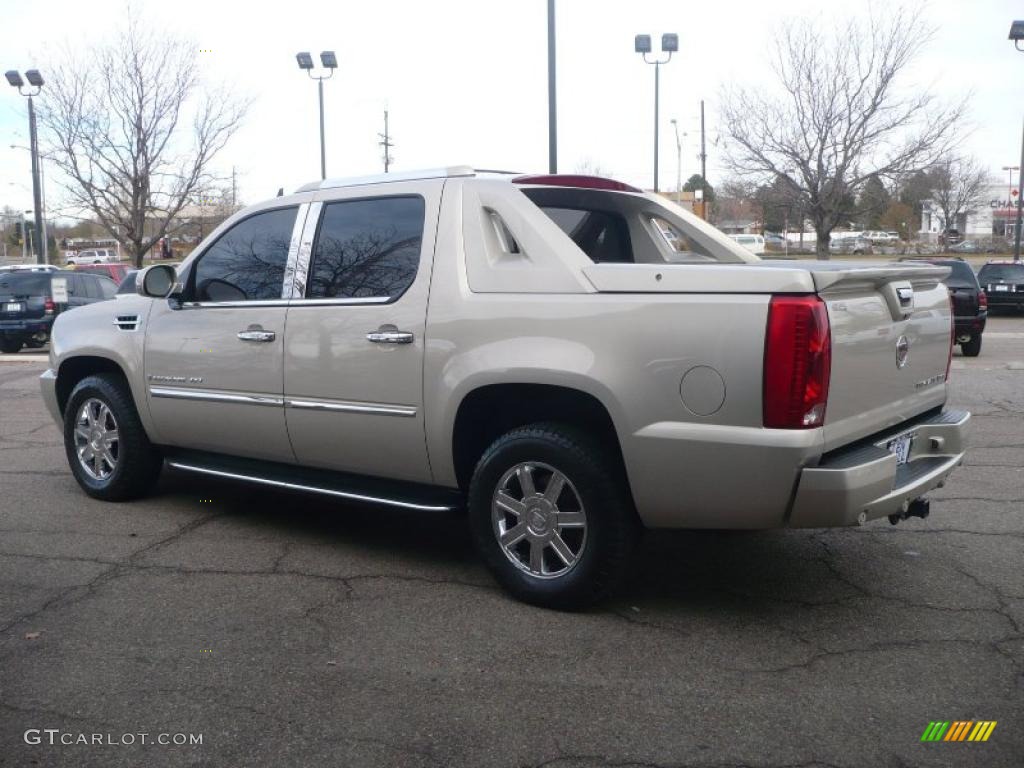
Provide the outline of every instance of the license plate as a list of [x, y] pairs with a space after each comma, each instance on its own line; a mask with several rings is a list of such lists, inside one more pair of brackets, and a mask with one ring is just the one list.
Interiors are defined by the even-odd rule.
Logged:
[[1009, 290], [1009, 286], [1007, 285], [995, 285], [994, 287], [995, 291], [1000, 292], [1008, 292]]
[[5, 312], [12, 313], [17, 313], [22, 311], [22, 305], [19, 303], [5, 303]]
[[912, 443], [912, 435], [902, 435], [887, 442], [886, 447], [888, 451], [896, 456], [898, 465], [906, 464], [908, 460]]

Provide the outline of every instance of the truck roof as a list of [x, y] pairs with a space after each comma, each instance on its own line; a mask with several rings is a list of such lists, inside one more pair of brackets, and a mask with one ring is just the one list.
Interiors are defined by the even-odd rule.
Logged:
[[515, 171], [484, 169], [477, 169], [464, 165], [439, 168], [321, 180], [308, 183], [297, 189], [295, 193], [377, 184], [459, 177], [503, 177], [520, 184], [529, 185], [578, 187], [635, 193], [642, 193], [643, 190], [624, 183], [602, 177], [577, 174], [565, 174], [525, 175]]

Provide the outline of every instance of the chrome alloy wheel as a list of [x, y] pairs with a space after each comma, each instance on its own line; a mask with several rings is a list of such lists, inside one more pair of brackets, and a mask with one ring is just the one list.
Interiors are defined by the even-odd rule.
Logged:
[[96, 480], [106, 480], [115, 471], [120, 454], [118, 426], [110, 409], [102, 400], [91, 398], [83, 403], [76, 419], [74, 434], [76, 452], [80, 465], [89, 476]]
[[492, 499], [492, 527], [503, 554], [518, 568], [538, 578], [556, 578], [564, 575], [576, 565], [583, 553], [586, 542], [586, 513], [577, 490], [564, 474], [547, 464], [536, 462], [524, 462], [514, 466], [501, 477]]

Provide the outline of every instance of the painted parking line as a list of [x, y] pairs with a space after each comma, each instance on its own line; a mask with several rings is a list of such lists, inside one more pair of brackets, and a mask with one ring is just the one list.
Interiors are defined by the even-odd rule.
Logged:
[[48, 362], [48, 354], [45, 353], [41, 354], [0, 354], [0, 363], [5, 362]]
[[985, 338], [995, 338], [1018, 339], [1024, 339], [1024, 332], [997, 332], [987, 331], [983, 334]]

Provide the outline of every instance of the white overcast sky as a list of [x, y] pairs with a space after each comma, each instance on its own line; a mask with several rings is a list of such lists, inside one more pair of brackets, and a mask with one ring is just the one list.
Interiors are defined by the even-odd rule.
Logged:
[[[295, 52], [335, 49], [341, 68], [325, 86], [328, 177], [380, 173], [381, 153], [377, 143], [385, 104], [390, 111], [395, 171], [466, 163], [478, 167], [544, 172], [547, 164], [546, 0], [304, 0], [292, 3], [224, 0], [133, 0], [132, 7], [146, 25], [192, 39], [205, 77], [256, 99], [244, 125], [216, 162], [219, 173], [237, 169], [241, 200], [253, 202], [320, 177], [316, 86], [295, 65]], [[709, 182], [722, 180], [716, 101], [722, 82], [754, 82], [765, 75], [772, 30], [785, 18], [814, 15], [829, 23], [841, 13], [867, 14], [869, 3], [796, 0], [705, 2], [673, 0], [557, 0], [559, 171], [570, 172], [587, 161], [623, 180], [650, 188], [652, 176], [653, 132], [653, 70], [632, 51], [635, 33], [678, 32], [681, 52], [661, 72], [661, 188], [675, 186], [676, 156], [671, 117], [686, 131], [682, 156], [682, 178], [698, 171], [699, 101], [706, 99]], [[938, 33], [903, 84], [907, 88], [931, 87], [953, 99], [971, 90], [971, 115], [975, 128], [965, 147], [1005, 178], [999, 167], [1019, 163], [1024, 98], [1024, 56], [1006, 39], [1011, 20], [1024, 17], [1024, 3], [1007, 0], [933, 0], [922, 5]], [[64, 43], [80, 49], [110, 33], [127, 12], [124, 0], [0, 0], [0, 24], [4, 28], [0, 70], [39, 68], [43, 74]], [[0, 82], [0, 204], [31, 209], [29, 153], [8, 145], [29, 143], [25, 100]], [[51, 209], [60, 198], [55, 179], [47, 179]]]

